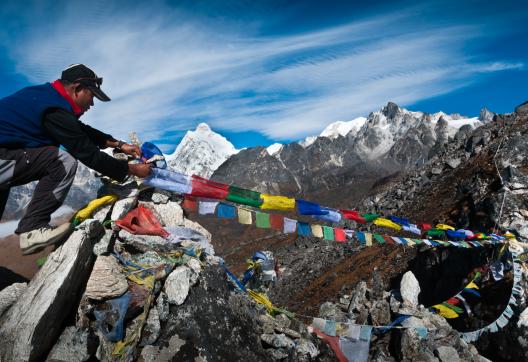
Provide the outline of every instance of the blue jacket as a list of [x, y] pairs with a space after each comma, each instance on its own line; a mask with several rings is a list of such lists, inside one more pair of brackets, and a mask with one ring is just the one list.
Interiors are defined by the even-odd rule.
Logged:
[[56, 91], [50, 83], [40, 85], [27, 87], [7, 97], [0, 99], [0, 147], [12, 149], [25, 148], [32, 148], [53, 145], [57, 145], [44, 131], [42, 127], [42, 119], [47, 109], [54, 108], [62, 108], [73, 114], [73, 109], [69, 102]]

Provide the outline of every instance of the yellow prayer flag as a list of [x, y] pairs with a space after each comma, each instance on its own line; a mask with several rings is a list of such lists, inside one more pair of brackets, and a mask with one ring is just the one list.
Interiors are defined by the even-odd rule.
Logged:
[[368, 233], [364, 233], [365, 237], [365, 245], [368, 247], [372, 246], [372, 234]]
[[75, 223], [80, 223], [91, 217], [94, 212], [99, 208], [103, 206], [114, 202], [118, 200], [118, 195], [107, 195], [90, 201], [87, 206], [77, 212], [74, 218]]
[[454, 232], [455, 228], [449, 225], [445, 224], [437, 224], [436, 227], [436, 229], [442, 230], [446, 231], [444, 230], [453, 230]]
[[295, 199], [282, 196], [276, 196], [265, 194], [261, 194], [260, 196], [264, 203], [260, 207], [261, 209], [280, 210], [291, 210], [295, 209]]
[[459, 316], [456, 312], [449, 308], [443, 305], [439, 304], [432, 306], [433, 308], [437, 309], [440, 315], [447, 319], [451, 319], [456, 318]]
[[374, 220], [374, 224], [379, 226], [391, 228], [396, 230], [400, 230], [403, 228], [398, 224], [397, 224], [390, 220], [383, 218], [378, 218]]
[[479, 289], [479, 288], [473, 281], [469, 283], [465, 288], [474, 289]]
[[251, 211], [245, 210], [247, 209], [237, 208], [238, 210], [238, 220], [240, 224], [251, 225], [252, 223], [252, 215]]
[[413, 245], [414, 247], [415, 243], [412, 239], [408, 238], [404, 238], [405, 240], [406, 242], [407, 240], [407, 245], [412, 247]]
[[312, 224], [311, 227], [312, 232], [313, 236], [320, 238], [324, 237], [323, 236], [323, 230], [321, 225], [317, 224]]

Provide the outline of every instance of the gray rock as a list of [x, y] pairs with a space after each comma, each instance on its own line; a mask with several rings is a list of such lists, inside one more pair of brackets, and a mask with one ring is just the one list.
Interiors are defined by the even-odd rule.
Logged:
[[46, 362], [80, 362], [87, 361], [91, 356], [95, 355], [97, 348], [98, 342], [95, 336], [90, 335], [89, 331], [85, 329], [79, 329], [73, 326], [65, 328], [65, 329], [51, 351], [48, 355]]
[[166, 263], [157, 252], [153, 251], [147, 251], [147, 252], [134, 256], [134, 259], [137, 263], [146, 265], [151, 266], [158, 266]]
[[520, 115], [524, 115], [528, 114], [528, 101], [525, 102], [515, 107], [515, 113], [519, 114]]
[[434, 167], [431, 169], [431, 173], [434, 175], [440, 175], [442, 172], [442, 168], [438, 167]]
[[357, 285], [352, 293], [351, 297], [351, 301], [348, 308], [348, 312], [351, 313], [356, 312], [354, 311], [359, 311], [366, 301], [366, 296], [367, 286], [365, 281], [360, 281]]
[[271, 348], [267, 350], [267, 352], [273, 360], [282, 360], [287, 358], [288, 356], [288, 354], [284, 351], [280, 349], [275, 349]]
[[151, 200], [156, 204], [167, 204], [170, 199], [172, 195], [171, 192], [164, 190], [159, 189], [155, 189], [152, 195], [152, 196]]
[[113, 194], [117, 195], [121, 199], [129, 198], [133, 198], [140, 194], [141, 189], [138, 184], [135, 180], [131, 180], [125, 183], [119, 184], [111, 182], [105, 182], [104, 187], [104, 194]]
[[155, 204], [148, 202], [140, 201], [140, 204], [152, 211], [154, 215], [163, 226], [175, 226], [183, 224], [184, 220], [182, 207], [178, 203], [173, 201], [169, 201], [164, 204]]
[[325, 302], [320, 306], [319, 311], [319, 317], [330, 320], [332, 320], [340, 322], [344, 322], [346, 319], [346, 314], [343, 312], [339, 306], [333, 303], [329, 302]]
[[418, 307], [418, 297], [420, 293], [420, 289], [419, 282], [411, 271], [407, 271], [403, 276], [400, 285], [400, 291], [403, 301], [404, 305], [408, 307]]
[[190, 276], [191, 270], [185, 266], [180, 266], [175, 268], [165, 281], [164, 290], [167, 295], [170, 304], [180, 305], [183, 304], [189, 292], [190, 286], [189, 278]]
[[111, 252], [111, 243], [113, 235], [113, 231], [107, 230], [102, 238], [94, 245], [93, 249], [93, 253], [96, 255], [102, 255]]
[[388, 302], [384, 300], [376, 300], [373, 304], [370, 310], [370, 315], [372, 319], [372, 323], [376, 325], [387, 325], [391, 322], [390, 307]]
[[319, 355], [319, 351], [317, 348], [310, 340], [304, 339], [300, 339], [297, 344], [295, 348], [295, 350], [298, 354], [303, 355], [309, 355], [310, 359], [314, 359]]
[[458, 158], [454, 158], [446, 161], [446, 163], [450, 168], [454, 169], [458, 167], [461, 163], [461, 160]]
[[121, 199], [117, 201], [114, 205], [111, 216], [111, 220], [114, 221], [121, 219], [130, 211], [136, 206], [137, 201], [136, 197], [126, 197], [128, 198]]
[[203, 227], [199, 224], [190, 220], [184, 218], [182, 226], [192, 229], [198, 232], [204, 236], [210, 243], [211, 239], [211, 234]]
[[120, 230], [118, 236], [120, 240], [138, 250], [141, 252], [147, 252], [151, 251], [162, 252], [170, 252], [178, 248], [177, 246], [168, 242], [164, 238], [159, 236], [145, 235], [136, 235], [132, 234], [125, 230]]
[[89, 234], [84, 230], [76, 230], [63, 245], [49, 255], [46, 263], [35, 276], [26, 290], [19, 299], [0, 319], [0, 340], [4, 343], [0, 343], [0, 359], [7, 361], [17, 360], [32, 361], [38, 361], [44, 359], [44, 354], [51, 349], [60, 332], [59, 327], [68, 316], [71, 309], [76, 307], [71, 303], [80, 293], [88, 278], [93, 260], [92, 245]]
[[12, 304], [16, 302], [22, 294], [23, 294], [27, 287], [27, 283], [14, 283], [0, 291], [0, 317], [10, 308]]
[[301, 338], [301, 334], [291, 329], [279, 326], [275, 326], [274, 331], [280, 333], [282, 333], [292, 338], [297, 339]]
[[283, 314], [278, 314], [274, 319], [276, 325], [280, 327], [287, 328], [289, 328], [291, 323], [291, 321], [287, 316]]
[[274, 334], [273, 344], [272, 344], [274, 348], [280, 348], [291, 349], [295, 346], [295, 342], [284, 334], [280, 333], [281, 334]]
[[456, 349], [452, 347], [448, 346], [442, 346], [435, 349], [435, 355], [439, 358], [441, 362], [457, 362], [461, 361], [458, 353]]
[[95, 211], [93, 215], [93, 219], [95, 219], [102, 223], [102, 222], [106, 220], [107, 218], [108, 217], [113, 205], [111, 204], [107, 205], [105, 205], [99, 208]]
[[165, 321], [168, 319], [170, 312], [170, 307], [168, 299], [168, 297], [164, 292], [160, 292], [160, 293], [156, 301], [156, 306], [158, 310], [158, 314], [160, 321]]
[[141, 347], [154, 344], [158, 338], [160, 334], [161, 327], [160, 322], [158, 311], [156, 308], [151, 308], [149, 312], [147, 320], [143, 328], [140, 343]]
[[112, 256], [99, 255], [96, 260], [91, 274], [86, 287], [85, 294], [90, 299], [99, 301], [107, 299], [111, 299], [120, 296], [126, 292], [128, 287], [128, 283], [126, 277], [121, 272], [121, 267], [118, 261]]
[[186, 344], [185, 340], [180, 339], [178, 335], [173, 335], [170, 339], [167, 347], [151, 346], [145, 346], [142, 350], [139, 360], [141, 362], [161, 362], [177, 360], [175, 357], [183, 346]]

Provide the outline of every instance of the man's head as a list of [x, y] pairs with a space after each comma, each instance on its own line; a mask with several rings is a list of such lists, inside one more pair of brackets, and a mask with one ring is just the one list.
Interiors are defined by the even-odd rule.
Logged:
[[93, 96], [104, 102], [110, 101], [110, 99], [100, 88], [103, 79], [99, 77], [89, 68], [82, 64], [72, 64], [62, 72], [60, 80], [64, 85], [67, 91], [77, 105], [85, 112], [93, 105]]

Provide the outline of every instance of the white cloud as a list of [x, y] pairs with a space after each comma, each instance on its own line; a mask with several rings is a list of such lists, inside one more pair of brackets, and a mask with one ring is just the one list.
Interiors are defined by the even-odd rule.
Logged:
[[78, 21], [80, 8], [72, 4], [54, 9], [57, 13], [52, 21], [38, 22], [33, 20], [45, 17], [47, 9], [33, 8], [27, 15], [30, 27], [18, 37], [1, 37], [0, 41], [16, 63], [16, 69], [33, 83], [55, 79], [62, 68], [71, 63], [82, 62], [94, 68], [104, 79], [103, 88], [114, 101], [107, 103], [99, 103], [82, 119], [117, 137], [126, 137], [131, 129], [137, 131], [141, 139], [160, 139], [167, 132], [175, 132], [190, 128], [202, 120], [221, 130], [256, 130], [276, 139], [293, 139], [320, 132], [329, 122], [355, 118], [378, 108], [389, 100], [409, 104], [465, 86], [474, 73], [491, 72], [523, 68], [525, 64], [502, 62], [476, 63], [463, 53], [463, 43], [483, 35], [477, 25], [449, 26], [427, 30], [409, 19], [408, 14], [416, 15], [416, 8], [394, 14], [386, 14], [326, 29], [299, 34], [268, 37], [258, 36], [254, 23], [247, 27], [214, 21], [206, 23], [201, 19], [195, 19], [186, 12], [155, 2], [131, 8], [114, 7], [98, 2], [89, 6], [83, 3], [82, 21]]

